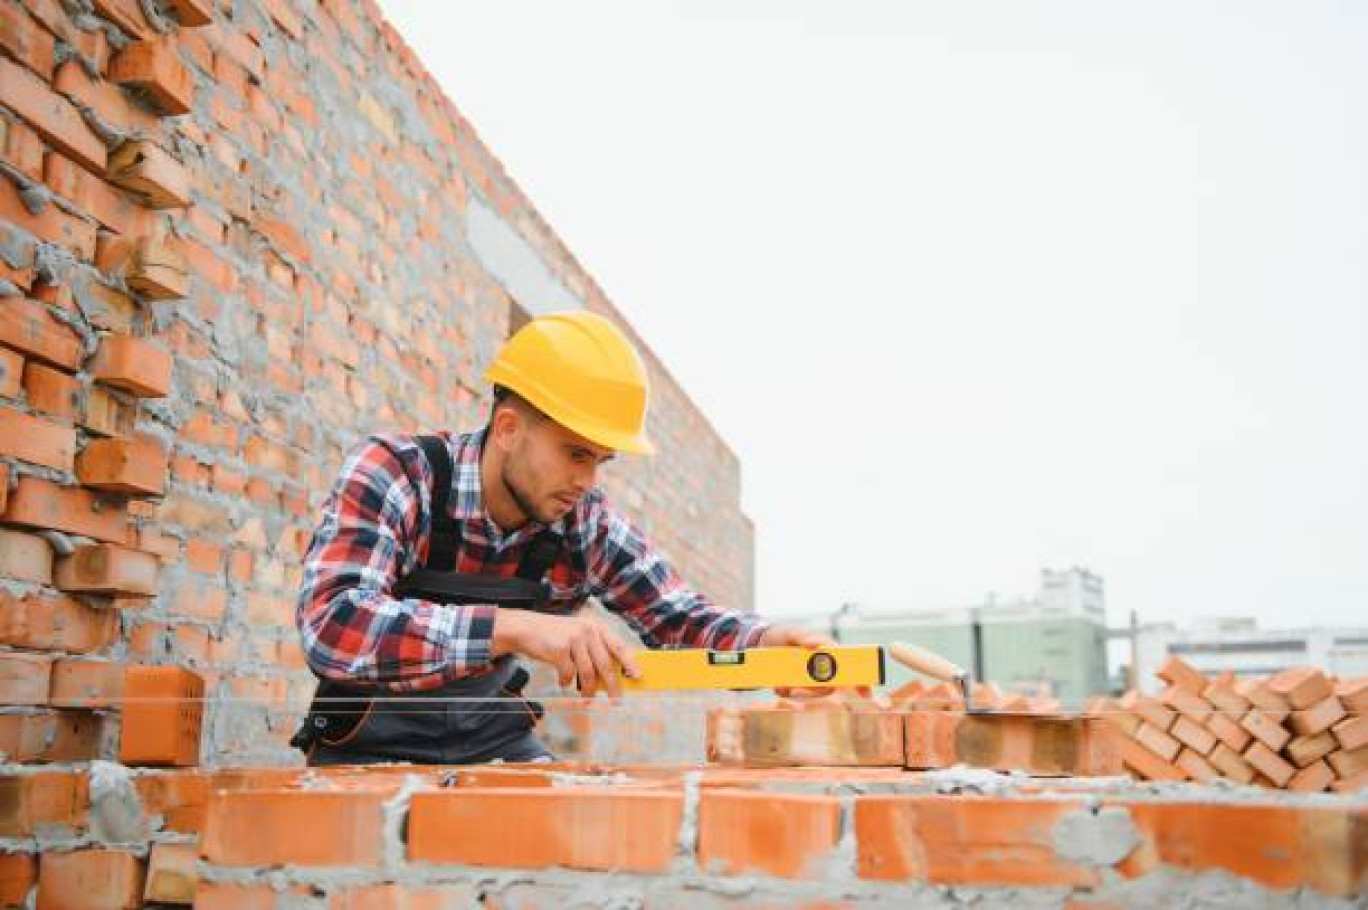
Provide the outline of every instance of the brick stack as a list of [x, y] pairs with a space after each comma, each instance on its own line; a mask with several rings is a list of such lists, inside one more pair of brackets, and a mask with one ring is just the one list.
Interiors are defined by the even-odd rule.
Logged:
[[[844, 767], [883, 767], [930, 770], [962, 766], [1043, 776], [1100, 776], [1122, 772], [1117, 733], [1103, 718], [1021, 706], [967, 714], [961, 698], [935, 688], [923, 698], [904, 695], [897, 700], [838, 697], [803, 702], [782, 700], [771, 704], [714, 710], [708, 718], [708, 759], [724, 765], [755, 767], [815, 766]], [[980, 690], [975, 697], [975, 707], [986, 707], [987, 692]]]
[[1143, 779], [1208, 781], [1218, 778], [1304, 792], [1354, 792], [1368, 787], [1368, 677], [1337, 681], [1315, 668], [1294, 667], [1266, 679], [1235, 679], [1229, 674], [1210, 679], [1176, 656], [1170, 656], [1157, 675], [1168, 685], [1156, 698], [1131, 692], [1115, 701], [1100, 700], [1091, 707], [1107, 716], [1123, 733], [1123, 759], [1128, 769]]

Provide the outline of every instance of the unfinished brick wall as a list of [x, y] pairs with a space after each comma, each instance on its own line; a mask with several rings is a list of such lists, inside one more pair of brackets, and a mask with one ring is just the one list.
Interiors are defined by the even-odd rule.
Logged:
[[[11, 762], [76, 761], [115, 754], [125, 664], [185, 666], [203, 678], [208, 704], [202, 759], [207, 763], [295, 761], [286, 742], [314, 685], [296, 643], [292, 614], [300, 557], [321, 500], [346, 451], [370, 430], [474, 427], [487, 408], [479, 372], [509, 332], [511, 304], [540, 309], [525, 288], [548, 287], [612, 317], [616, 312], [371, 3], [168, 0], [25, 1], [0, 5], [0, 626], [0, 753]], [[691, 580], [723, 602], [746, 608], [751, 602], [751, 527], [739, 508], [739, 464], [648, 350], [656, 393], [650, 426], [663, 454], [613, 466], [609, 492], [648, 529]], [[502, 265], [476, 249], [468, 226], [475, 215], [526, 260]]]

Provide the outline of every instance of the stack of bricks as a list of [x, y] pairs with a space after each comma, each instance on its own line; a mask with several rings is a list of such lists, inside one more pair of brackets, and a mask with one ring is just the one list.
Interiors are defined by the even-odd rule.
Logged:
[[1305, 792], [1355, 792], [1368, 787], [1368, 677], [1336, 681], [1315, 668], [1294, 667], [1266, 679], [1235, 679], [1228, 674], [1210, 679], [1176, 656], [1171, 656], [1157, 673], [1167, 686], [1156, 698], [1131, 692], [1116, 700], [1098, 700], [1091, 707], [1109, 718], [1123, 733], [1123, 760], [1129, 770], [1143, 779], [1206, 782], [1222, 777], [1240, 783]]
[[145, 906], [225, 910], [440, 910], [553, 907], [764, 908], [963, 906], [1131, 907], [1161, 904], [1172, 894], [1195, 906], [1269, 906], [1288, 899], [1313, 905], [1361, 894], [1366, 879], [1361, 833], [1368, 816], [1362, 804], [1268, 794], [1262, 800], [1214, 791], [1200, 804], [1185, 796], [1127, 791], [1106, 780], [1009, 780], [987, 793], [947, 788], [944, 778], [896, 769], [764, 769], [556, 765], [442, 768], [151, 770], [102, 775], [62, 770], [0, 775], [0, 906], [125, 910]]
[[[118, 757], [125, 678], [136, 667], [180, 669], [205, 690], [201, 762], [298, 763], [288, 742], [315, 687], [293, 622], [301, 559], [322, 502], [348, 451], [371, 431], [473, 430], [487, 413], [481, 371], [510, 331], [514, 288], [472, 249], [471, 213], [584, 306], [622, 320], [371, 2], [140, 0], [7, 0], [0, 9], [0, 763], [69, 762]], [[644, 346], [656, 396], [651, 429], [665, 441], [682, 433], [689, 443], [614, 469], [610, 492], [667, 542], [689, 542], [673, 554], [682, 572], [725, 603], [750, 605], [750, 526], [740, 511], [737, 460]], [[686, 528], [665, 519], [681, 497], [698, 507]]]
[[843, 767], [876, 767], [933, 770], [959, 766], [1040, 776], [1100, 776], [1118, 774], [1122, 770], [1119, 735], [1112, 725], [1100, 717], [1062, 712], [1042, 702], [1040, 708], [1009, 702], [1008, 708], [991, 708], [986, 702], [990, 687], [980, 687], [975, 698], [975, 713], [966, 712], [961, 697], [937, 690], [924, 697], [873, 698], [853, 696], [804, 701], [780, 700], [771, 704], [713, 710], [708, 716], [708, 759], [723, 765], [752, 767], [819, 766]]

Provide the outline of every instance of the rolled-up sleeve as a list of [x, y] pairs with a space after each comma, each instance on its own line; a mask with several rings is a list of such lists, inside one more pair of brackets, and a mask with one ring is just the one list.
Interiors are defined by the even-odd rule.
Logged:
[[611, 611], [620, 614], [648, 647], [697, 647], [718, 650], [735, 650], [756, 645], [770, 624], [751, 613], [720, 607], [686, 585], [666, 560], [635, 527], [604, 500], [591, 520], [590, 529], [592, 536], [588, 561], [591, 592]]

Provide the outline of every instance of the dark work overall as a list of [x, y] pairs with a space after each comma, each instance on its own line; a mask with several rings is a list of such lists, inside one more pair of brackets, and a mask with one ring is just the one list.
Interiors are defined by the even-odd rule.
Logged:
[[[529, 675], [510, 654], [495, 659], [491, 673], [456, 679], [436, 689], [403, 693], [321, 679], [303, 726], [290, 742], [305, 752], [309, 766], [408, 761], [425, 764], [467, 764], [494, 761], [538, 761], [552, 757], [532, 731], [543, 712], [542, 707], [520, 695]], [[443, 604], [492, 604], [501, 608], [533, 608], [545, 602], [544, 578], [561, 551], [561, 536], [546, 530], [531, 541], [514, 578], [454, 573], [459, 530], [447, 511], [453, 465], [445, 442], [437, 437], [417, 437], [434, 473], [432, 535], [426, 564], [398, 581], [392, 596], [417, 598]]]

